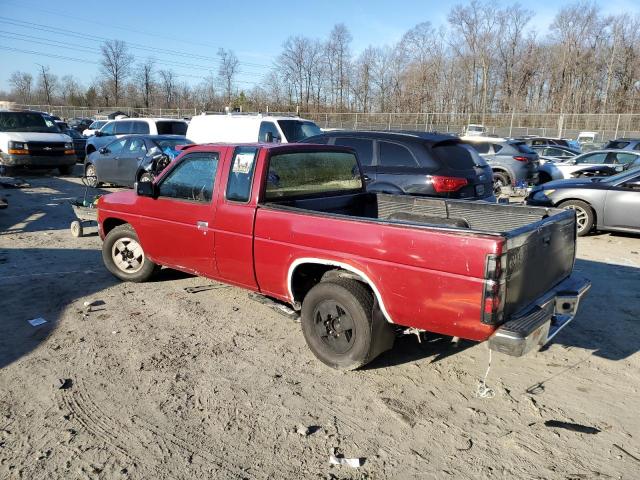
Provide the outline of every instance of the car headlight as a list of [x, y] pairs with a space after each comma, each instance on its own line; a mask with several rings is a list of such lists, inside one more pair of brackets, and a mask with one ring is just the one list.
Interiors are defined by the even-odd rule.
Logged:
[[10, 141], [9, 144], [9, 149], [22, 150], [26, 150], [28, 149], [28, 145], [24, 142], [20, 142]]
[[73, 143], [71, 142], [66, 142], [64, 146], [65, 149], [73, 149], [74, 147], [73, 148]]

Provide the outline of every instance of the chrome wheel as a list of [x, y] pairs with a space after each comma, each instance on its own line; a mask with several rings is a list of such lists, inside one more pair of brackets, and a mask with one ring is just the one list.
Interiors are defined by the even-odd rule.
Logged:
[[574, 210], [576, 214], [576, 220], [578, 227], [578, 231], [581, 232], [585, 229], [589, 219], [588, 214], [582, 207], [575, 205], [570, 205], [565, 208], [569, 209]]
[[131, 238], [124, 237], [117, 240], [113, 245], [111, 255], [112, 253], [112, 260], [118, 269], [125, 273], [132, 274], [137, 272], [143, 267], [145, 260], [144, 251], [137, 241]]

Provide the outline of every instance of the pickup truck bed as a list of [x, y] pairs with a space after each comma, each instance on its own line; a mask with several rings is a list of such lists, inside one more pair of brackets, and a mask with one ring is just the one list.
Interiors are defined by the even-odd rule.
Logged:
[[[480, 341], [491, 339], [491, 348], [518, 356], [548, 340], [575, 315], [579, 299], [590, 284], [571, 277], [575, 255], [576, 227], [573, 211], [369, 193], [360, 181], [358, 188], [293, 196], [291, 190], [307, 192], [308, 185], [285, 185], [292, 170], [272, 168], [277, 156], [295, 155], [304, 163], [308, 156], [354, 155], [349, 149], [313, 145], [257, 146], [249, 181], [250, 198], [241, 203], [228, 199], [231, 180], [237, 178], [236, 158], [249, 147], [207, 145], [191, 147], [152, 185], [139, 187], [139, 195], [129, 191], [100, 198], [99, 219], [105, 244], [102, 252], [108, 269], [124, 280], [140, 280], [118, 270], [111, 260], [119, 238], [133, 240], [148, 263], [145, 272], [152, 273], [150, 265], [164, 265], [240, 286], [288, 303], [302, 312], [303, 333], [311, 349], [323, 362], [338, 368], [356, 368], [391, 346], [393, 334], [390, 324]], [[184, 202], [159, 196], [163, 181], [190, 153], [203, 155], [206, 151], [220, 157], [211, 204], [187, 207]], [[300, 167], [306, 182], [312, 181], [314, 162]], [[189, 238], [189, 245], [179, 245], [182, 237]]]

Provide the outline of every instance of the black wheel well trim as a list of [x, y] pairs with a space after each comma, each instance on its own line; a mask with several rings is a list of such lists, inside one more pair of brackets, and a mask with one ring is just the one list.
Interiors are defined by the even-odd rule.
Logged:
[[[382, 313], [386, 320], [390, 323], [395, 323], [389, 314], [387, 310], [379, 290], [366, 273], [359, 269], [342, 261], [307, 257], [294, 260], [289, 267], [287, 277], [287, 287], [290, 300], [295, 309], [299, 309], [303, 298], [309, 290], [323, 279], [330, 278], [333, 276], [350, 278], [359, 281], [367, 286], [371, 290]], [[311, 267], [315, 267], [318, 274], [309, 288], [295, 288], [294, 282], [296, 273], [301, 266]]]
[[129, 224], [129, 222], [117, 217], [109, 217], [104, 219], [102, 223], [102, 229], [105, 236], [112, 230], [120, 225]]

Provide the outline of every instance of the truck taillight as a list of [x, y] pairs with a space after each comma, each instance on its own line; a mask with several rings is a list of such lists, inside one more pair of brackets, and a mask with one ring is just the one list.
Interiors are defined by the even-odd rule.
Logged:
[[514, 156], [513, 159], [517, 161], [524, 162], [526, 162], [525, 163], [529, 161], [529, 158], [522, 156]]
[[485, 277], [482, 307], [482, 322], [488, 324], [500, 324], [503, 320], [506, 295], [506, 253], [499, 255], [488, 255], [486, 260]]
[[467, 185], [469, 181], [465, 178], [445, 176], [431, 176], [432, 183], [436, 192], [439, 193], [454, 192]]

